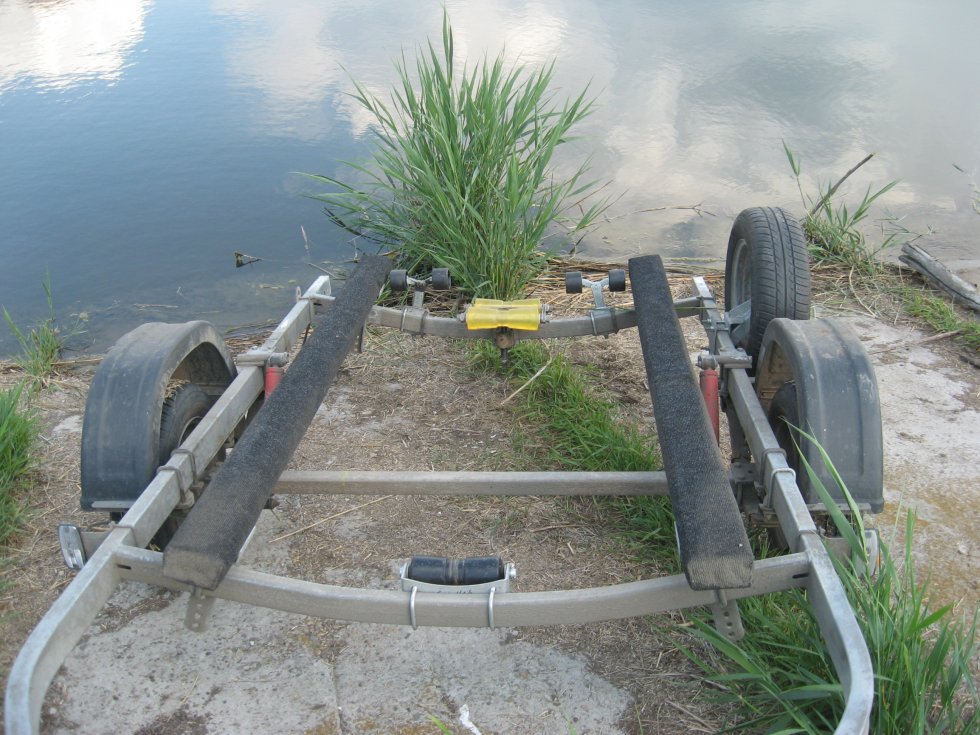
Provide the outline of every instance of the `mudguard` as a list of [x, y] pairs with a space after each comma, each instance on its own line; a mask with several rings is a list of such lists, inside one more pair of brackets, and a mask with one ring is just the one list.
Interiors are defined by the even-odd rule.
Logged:
[[157, 468], [161, 414], [168, 384], [173, 379], [199, 384], [210, 396], [218, 397], [238, 373], [234, 362], [222, 339], [212, 325], [203, 320], [176, 324], [146, 323], [126, 334], [111, 348], [95, 374], [86, 402], [81, 445], [81, 506], [83, 510], [126, 511], [153, 478]]
[[[773, 397], [785, 382], [795, 382], [799, 416], [804, 430], [813, 435], [828, 454], [852, 496], [859, 504], [868, 504], [874, 513], [883, 509], [883, 446], [878, 387], [870, 359], [854, 330], [847, 324], [836, 320], [820, 319], [802, 321], [779, 318], [771, 321], [764, 335], [758, 366], [756, 388], [762, 406], [768, 414]], [[827, 468], [817, 446], [808, 441], [802, 441], [803, 455], [831, 495], [843, 502], [843, 496]], [[807, 505], [821, 504], [820, 498], [806, 477], [799, 477], [799, 483]]]

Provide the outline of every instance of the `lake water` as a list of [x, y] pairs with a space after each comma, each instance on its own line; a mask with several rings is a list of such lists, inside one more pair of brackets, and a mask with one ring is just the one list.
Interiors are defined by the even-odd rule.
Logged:
[[[58, 319], [84, 331], [72, 339], [77, 349], [99, 351], [141, 321], [207, 318], [222, 327], [279, 318], [288, 308], [291, 291], [318, 275], [311, 262], [330, 268], [353, 254], [350, 237], [327, 222], [299, 171], [342, 175], [341, 159], [363, 160], [370, 153], [369, 120], [345, 95], [351, 88], [347, 73], [380, 94], [394, 79], [392, 59], [440, 32], [442, 3], [433, 1], [299, 0], [286, 4], [250, 0], [155, 2], [131, 0], [0, 1], [0, 301], [22, 325], [42, 318], [47, 310], [42, 283], [48, 278]], [[980, 178], [980, 43], [980, 4], [973, 0], [942, 2], [712, 2], [447, 0], [460, 58], [475, 60], [487, 51], [535, 66], [557, 58], [556, 89], [570, 96], [589, 83], [600, 105], [558, 163], [566, 166], [592, 154], [595, 174], [622, 196], [603, 225], [579, 247], [587, 254], [620, 258], [647, 252], [693, 257], [722, 257], [732, 218], [743, 207], [764, 204], [803, 208], [780, 142], [785, 140], [802, 157], [805, 187], [838, 177], [868, 152], [878, 153], [846, 186], [854, 194], [897, 177], [903, 180], [882, 203], [911, 230], [935, 229], [929, 248], [969, 275], [976, 273], [980, 219], [971, 209], [971, 181]], [[234, 269], [235, 250], [264, 258], [248, 268]], [[647, 208], [699, 204], [706, 210], [633, 213]], [[0, 355], [14, 349], [6, 329], [1, 329]]]

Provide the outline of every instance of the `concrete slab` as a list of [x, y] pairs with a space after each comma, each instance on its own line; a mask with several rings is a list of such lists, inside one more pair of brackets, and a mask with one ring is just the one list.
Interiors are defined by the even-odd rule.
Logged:
[[[46, 703], [44, 732], [112, 734], [262, 732], [335, 734], [439, 732], [431, 716], [462, 733], [620, 733], [618, 723], [628, 713], [630, 695], [591, 672], [586, 657], [512, 639], [506, 630], [412, 629], [377, 625], [331, 624], [335, 644], [325, 649], [302, 633], [304, 618], [220, 600], [215, 603], [208, 631], [197, 635], [183, 627], [188, 597], [138, 584], [126, 584], [117, 592], [56, 677]], [[286, 575], [288, 563], [287, 545], [268, 543], [282, 529], [275, 517], [265, 512], [241, 564], [252, 568]], [[342, 574], [333, 583], [365, 583]]]

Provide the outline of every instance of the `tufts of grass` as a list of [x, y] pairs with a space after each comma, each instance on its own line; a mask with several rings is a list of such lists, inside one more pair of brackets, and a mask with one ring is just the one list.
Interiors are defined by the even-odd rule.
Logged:
[[436, 726], [439, 732], [448, 735], [453, 735], [453, 730], [450, 729], [441, 719], [430, 713], [427, 714], [431, 723]]
[[61, 338], [54, 319], [52, 295], [49, 280], [44, 280], [43, 285], [47, 298], [50, 315], [42, 323], [26, 332], [19, 328], [5, 308], [3, 312], [4, 319], [18, 341], [21, 351], [14, 361], [24, 373], [23, 379], [16, 386], [0, 391], [0, 548], [22, 523], [25, 509], [16, 496], [24, 475], [29, 471], [33, 463], [33, 449], [38, 434], [37, 415], [30, 402], [35, 393], [47, 386], [62, 348]]
[[[489, 343], [479, 342], [476, 349], [477, 360], [481, 367], [502, 371], [518, 386], [527, 385], [519, 395], [518, 409], [522, 425], [533, 435], [535, 444], [543, 447], [544, 459], [554, 466], [576, 471], [648, 471], [660, 469], [662, 465], [657, 445], [635, 427], [617, 420], [615, 403], [591, 386], [586, 374], [560, 354], [551, 354], [545, 345], [536, 341], [519, 342], [511, 351], [510, 365], [505, 368], [501, 365], [498, 351]], [[643, 496], [610, 499], [622, 518], [629, 537], [634, 540], [646, 560], [658, 562], [675, 559], [676, 549], [672, 512], [668, 498]]]
[[[916, 581], [912, 560], [913, 517], [908, 515], [904, 559], [898, 564], [882, 541], [877, 575], [871, 576], [866, 571], [873, 566], [863, 542], [863, 527], [852, 503], [851, 522], [839, 512], [834, 519], [840, 533], [850, 541], [851, 559], [834, 562], [868, 645], [876, 675], [871, 731], [880, 735], [923, 733], [958, 735], [976, 732], [980, 721], [977, 690], [970, 670], [976, 653], [976, 610], [972, 619], [956, 619], [950, 605], [932, 609], [928, 600], [928, 584]], [[714, 646], [721, 655], [720, 659], [684, 651], [722, 689], [721, 699], [735, 703], [741, 719], [728, 731], [743, 730], [789, 733], [827, 733], [834, 728], [844, 709], [843, 693], [803, 590], [744, 600], [740, 607], [747, 634], [739, 644], [732, 644], [703, 619], [694, 622], [699, 635]], [[829, 510], [837, 507], [808, 465], [810, 478]]]
[[371, 165], [345, 164], [367, 183], [360, 187], [321, 174], [310, 177], [334, 190], [317, 196], [331, 220], [348, 231], [397, 252], [401, 266], [414, 273], [448, 267], [456, 284], [472, 294], [501, 299], [519, 298], [526, 284], [543, 269], [548, 255], [540, 249], [556, 222], [565, 222], [570, 234], [585, 231], [605, 208], [607, 201], [595, 201], [596, 182], [586, 180], [588, 161], [566, 176], [558, 175], [551, 164], [558, 148], [571, 140], [571, 129], [591, 112], [593, 103], [584, 92], [559, 106], [551, 90], [554, 64], [532, 71], [520, 66], [506, 67], [503, 58], [485, 59], [474, 68], [457, 70], [452, 27], [444, 13], [441, 50], [432, 45], [418, 51], [413, 71], [404, 55], [396, 65], [400, 81], [387, 103], [356, 82], [353, 98], [372, 115], [377, 146]]
[[15, 359], [15, 363], [26, 373], [29, 392], [35, 392], [46, 387], [62, 349], [62, 340], [53, 315], [53, 302], [50, 281], [44, 280], [43, 285], [47, 299], [49, 314], [41, 323], [25, 332], [16, 324], [7, 310], [3, 308], [4, 319], [17, 340], [20, 348], [20, 353]]
[[38, 430], [34, 410], [22, 406], [25, 390], [25, 384], [21, 383], [0, 392], [0, 548], [19, 526], [23, 516], [23, 509], [16, 496], [19, 482], [32, 466], [32, 451]]
[[801, 161], [784, 140], [783, 145], [786, 156], [795, 177], [802, 202], [806, 210], [803, 225], [810, 242], [810, 252], [815, 262], [840, 264], [857, 270], [862, 274], [873, 275], [880, 270], [879, 254], [898, 243], [898, 233], [892, 232], [886, 235], [880, 245], [872, 246], [859, 226], [868, 218], [872, 204], [898, 184], [898, 180], [894, 180], [874, 191], [869, 185], [857, 206], [850, 207], [838, 197], [839, 188], [850, 175], [872, 158], [874, 154], [870, 154], [836, 182], [819, 186], [818, 196], [814, 197], [804, 191], [801, 181]]
[[980, 350], [980, 322], [975, 318], [964, 318], [950, 302], [921, 288], [901, 285], [897, 292], [905, 310], [910, 315], [927, 323], [939, 333], [957, 333], [956, 340], [973, 350]]
[[[802, 202], [807, 209], [802, 223], [810, 244], [811, 255], [817, 264], [838, 266], [848, 271], [846, 292], [874, 315], [879, 316], [876, 309], [870, 309], [860, 295], [865, 291], [886, 292], [899, 303], [901, 312], [928, 325], [940, 333], [955, 332], [957, 341], [972, 350], [980, 350], [980, 322], [970, 316], [965, 317], [947, 300], [928, 287], [911, 286], [878, 258], [882, 252], [896, 245], [901, 237], [907, 235], [914, 239], [921, 236], [901, 227], [894, 218], [885, 217], [881, 226], [882, 241], [878, 246], [871, 246], [859, 225], [868, 218], [871, 205], [899, 182], [893, 181], [874, 191], [869, 187], [856, 207], [851, 209], [836, 197], [841, 184], [874, 155], [869, 155], [832, 185], [821, 186], [817, 198], [805, 192], [800, 181], [801, 165], [799, 158], [784, 141], [784, 151], [796, 179]], [[974, 209], [978, 209], [977, 188], [971, 179]], [[963, 169], [954, 165], [956, 169], [964, 173]]]

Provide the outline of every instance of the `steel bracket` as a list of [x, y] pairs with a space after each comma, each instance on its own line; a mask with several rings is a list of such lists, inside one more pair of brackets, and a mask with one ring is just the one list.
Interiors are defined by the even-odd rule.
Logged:
[[717, 632], [732, 641], [741, 640], [745, 633], [737, 603], [734, 599], [729, 600], [725, 594], [724, 590], [718, 589], [716, 593], [716, 601], [710, 605], [714, 620], [714, 624]]

